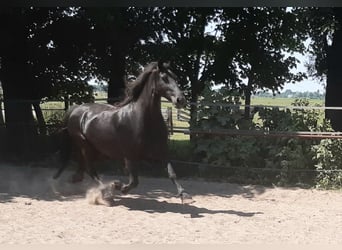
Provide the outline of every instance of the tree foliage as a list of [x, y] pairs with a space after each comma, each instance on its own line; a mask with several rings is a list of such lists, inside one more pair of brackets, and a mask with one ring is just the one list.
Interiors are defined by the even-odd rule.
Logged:
[[[256, 7], [252, 8], [139, 8], [135, 7], [115, 8], [93, 8], [77, 7], [35, 8], [7, 8], [0, 11], [0, 29], [4, 36], [0, 43], [1, 71], [0, 79], [3, 86], [7, 122], [26, 124], [28, 128], [34, 121], [31, 110], [32, 103], [20, 104], [11, 101], [50, 98], [63, 98], [70, 97], [78, 102], [93, 100], [92, 87], [87, 84], [88, 80], [94, 77], [108, 82], [108, 97], [119, 98], [125, 85], [124, 76], [129, 72], [137, 72], [139, 67], [149, 61], [163, 59], [170, 60], [190, 101], [196, 102], [200, 94], [206, 86], [224, 84], [227, 89], [238, 92], [245, 97], [247, 105], [251, 94], [257, 89], [269, 89], [277, 92], [286, 82], [297, 81], [305, 76], [301, 73], [295, 74], [290, 70], [295, 68], [297, 61], [293, 53], [302, 52], [307, 33], [303, 32], [303, 23], [298, 21], [302, 14], [302, 11], [290, 11], [285, 8]], [[192, 117], [196, 117], [196, 109], [192, 106]]]

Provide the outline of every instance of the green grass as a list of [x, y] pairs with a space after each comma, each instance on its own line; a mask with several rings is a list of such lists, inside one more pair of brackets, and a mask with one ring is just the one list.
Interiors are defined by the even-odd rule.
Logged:
[[180, 160], [189, 160], [189, 158], [192, 154], [192, 146], [189, 139], [173, 139], [169, 140], [169, 146], [170, 158]]
[[177, 133], [172, 133], [174, 134], [170, 136], [170, 139], [173, 140], [180, 140], [178, 141], [190, 140], [190, 136], [186, 134], [180, 133], [181, 132]]
[[[272, 98], [264, 97], [253, 97], [251, 101], [251, 105], [258, 105], [277, 106], [291, 106], [291, 102], [292, 104], [295, 100], [295, 98], [280, 98], [276, 97]], [[322, 106], [324, 105], [324, 101], [323, 100], [315, 99], [309, 99], [309, 105], [312, 106]]]

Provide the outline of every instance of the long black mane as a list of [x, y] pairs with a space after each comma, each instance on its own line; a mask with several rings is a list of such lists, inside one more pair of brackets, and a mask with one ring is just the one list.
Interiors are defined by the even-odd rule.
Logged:
[[115, 104], [116, 107], [122, 107], [138, 99], [152, 71], [158, 68], [158, 63], [156, 62], [152, 62], [145, 67], [143, 72], [138, 76], [136, 80], [131, 83], [126, 84], [125, 95], [125, 96], [124, 100], [120, 102]]

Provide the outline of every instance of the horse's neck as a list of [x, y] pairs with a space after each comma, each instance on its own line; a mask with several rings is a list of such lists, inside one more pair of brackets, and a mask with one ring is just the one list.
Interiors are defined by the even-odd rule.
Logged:
[[138, 108], [139, 106], [139, 112], [146, 113], [146, 115], [152, 115], [161, 113], [161, 98], [159, 97], [149, 97], [151, 98], [138, 99], [135, 104]]
[[139, 105], [141, 109], [141, 112], [145, 112], [148, 114], [161, 114], [161, 98], [160, 96], [156, 94], [152, 94], [151, 86], [145, 86], [137, 101], [136, 100], [137, 105]]

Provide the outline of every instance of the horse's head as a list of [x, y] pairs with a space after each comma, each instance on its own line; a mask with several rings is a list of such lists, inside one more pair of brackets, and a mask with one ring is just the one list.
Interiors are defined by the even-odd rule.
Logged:
[[170, 66], [169, 63], [162, 63], [158, 62], [159, 79], [156, 85], [156, 92], [161, 96], [172, 102], [175, 107], [177, 108], [181, 108], [185, 106], [186, 102], [185, 96], [184, 96], [183, 92], [179, 89], [178, 84], [177, 76], [170, 70]]

